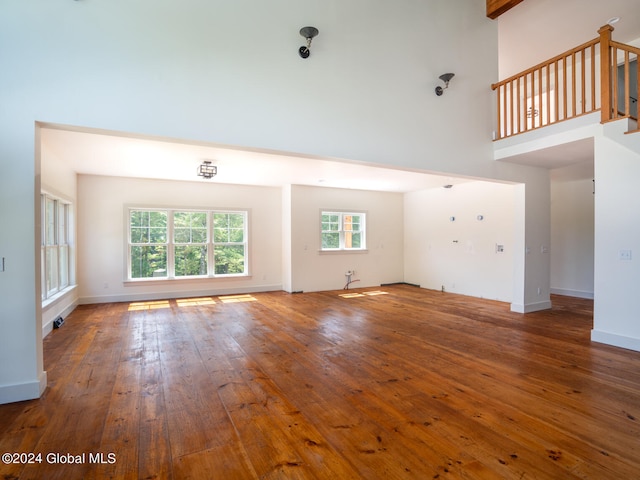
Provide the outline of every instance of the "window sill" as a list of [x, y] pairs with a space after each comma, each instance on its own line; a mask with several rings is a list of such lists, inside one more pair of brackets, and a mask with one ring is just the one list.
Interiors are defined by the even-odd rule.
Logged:
[[126, 287], [129, 286], [152, 285], [150, 284], [158, 285], [180, 283], [208, 283], [212, 281], [233, 280], [242, 280], [251, 279], [253, 275], [247, 274], [242, 275], [222, 275], [202, 277], [167, 278], [152, 278], [130, 279], [124, 280], [122, 284]]
[[66, 295], [76, 289], [78, 287], [75, 285], [70, 285], [54, 295], [42, 301], [42, 309], [46, 309], [61, 299]]
[[318, 250], [318, 254], [321, 255], [333, 255], [338, 254], [336, 255], [355, 254], [366, 254], [369, 252], [368, 249], [338, 249], [336, 250]]

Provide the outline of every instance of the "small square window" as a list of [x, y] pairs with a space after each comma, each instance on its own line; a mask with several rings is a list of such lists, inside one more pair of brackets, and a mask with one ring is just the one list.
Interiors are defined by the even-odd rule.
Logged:
[[365, 214], [360, 212], [329, 212], [323, 211], [321, 214], [321, 250], [362, 250], [366, 248], [365, 237]]

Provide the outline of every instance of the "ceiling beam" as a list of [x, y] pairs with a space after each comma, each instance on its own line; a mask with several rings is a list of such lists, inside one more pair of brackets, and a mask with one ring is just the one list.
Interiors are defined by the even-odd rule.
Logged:
[[515, 6], [524, 0], [486, 0], [486, 16], [492, 19], [495, 19]]

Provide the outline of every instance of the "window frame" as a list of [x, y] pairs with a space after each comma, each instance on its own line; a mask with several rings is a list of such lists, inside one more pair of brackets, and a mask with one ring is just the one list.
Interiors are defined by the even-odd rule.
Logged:
[[[171, 257], [171, 263], [173, 270], [173, 275], [176, 279], [189, 278], [199, 278], [208, 276], [211, 262], [210, 233], [210, 213], [206, 210], [192, 210], [176, 209], [171, 211], [171, 241], [168, 246], [169, 257]], [[202, 274], [182, 275], [178, 275], [176, 261], [176, 247], [196, 247], [198, 246], [206, 248], [206, 273]], [[176, 227], [176, 214], [184, 214], [186, 213], [192, 214], [190, 218], [189, 233], [190, 241], [177, 241], [176, 236], [176, 230], [181, 229], [185, 229], [188, 227]], [[193, 214], [204, 214], [206, 218], [205, 223], [205, 241], [193, 242], [193, 233], [199, 229], [194, 228], [192, 222], [193, 218]], [[169, 273], [169, 260], [168, 258], [167, 273]]]
[[[125, 225], [125, 282], [131, 282], [136, 283], [150, 281], [179, 281], [205, 279], [249, 277], [250, 273], [249, 253], [250, 249], [249, 235], [250, 227], [250, 209], [233, 209], [181, 207], [144, 207], [129, 205], [125, 207], [124, 217]], [[166, 270], [165, 275], [159, 276], [132, 277], [132, 247], [140, 244], [132, 241], [132, 230], [131, 217], [132, 213], [137, 211], [156, 212], [162, 212], [166, 214], [167, 221], [166, 230], [166, 260]], [[216, 261], [215, 248], [218, 243], [214, 241], [214, 218], [215, 214], [240, 214], [242, 218], [242, 242], [232, 242], [236, 246], [241, 245], [243, 249], [242, 272], [228, 273], [216, 273]], [[193, 275], [176, 275], [176, 247], [190, 246], [206, 246], [206, 273]], [[180, 213], [206, 213], [206, 242], [192, 242], [176, 241], [176, 230], [184, 227], [176, 227], [176, 215]]]
[[[358, 210], [321, 209], [319, 222], [320, 232], [320, 252], [324, 253], [339, 252], [367, 252], [367, 247], [366, 241], [367, 233], [367, 212]], [[348, 234], [354, 231], [346, 228], [345, 227], [345, 218], [351, 216], [356, 216], [360, 217], [359, 228], [357, 231], [360, 235], [360, 246], [356, 247], [347, 246], [349, 237]], [[325, 234], [338, 233], [338, 247], [334, 248], [324, 246], [324, 242]], [[337, 230], [330, 229], [326, 230], [322, 227], [327, 223], [323, 220], [326, 215], [337, 216], [338, 218], [337, 222], [330, 222], [339, 224]], [[349, 223], [353, 226], [353, 221]]]
[[[213, 210], [211, 213], [211, 226], [210, 231], [212, 248], [211, 250], [212, 260], [211, 264], [215, 277], [229, 277], [244, 276], [248, 275], [249, 262], [248, 229], [248, 211], [236, 210]], [[221, 214], [226, 215], [243, 215], [243, 225], [242, 242], [232, 241], [228, 238], [226, 242], [220, 242], [215, 240], [215, 224], [214, 217]], [[243, 246], [243, 265], [244, 273], [215, 273], [217, 265], [215, 263], [216, 253], [215, 255], [216, 246], [221, 247], [232, 247]], [[238, 229], [233, 226], [234, 231]], [[227, 229], [231, 231], [232, 227]]]
[[59, 295], [74, 286], [75, 274], [73, 267], [72, 229], [73, 221], [73, 202], [42, 190], [40, 195], [41, 215], [41, 301], [45, 305]]

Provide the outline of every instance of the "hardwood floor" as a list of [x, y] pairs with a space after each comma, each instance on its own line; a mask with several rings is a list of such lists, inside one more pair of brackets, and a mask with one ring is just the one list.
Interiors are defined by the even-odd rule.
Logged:
[[105, 478], [176, 479], [447, 479], [625, 479], [640, 478], [640, 353], [591, 343], [592, 301], [554, 296], [552, 310], [524, 315], [509, 312], [508, 304], [403, 286], [291, 295], [280, 292], [199, 299], [80, 306], [44, 342], [45, 365], [50, 385], [41, 399], [0, 406], [0, 452], [34, 453], [36, 463], [0, 465], [1, 479], [101, 479]]

